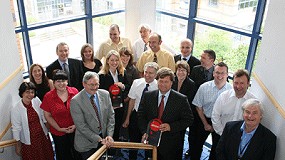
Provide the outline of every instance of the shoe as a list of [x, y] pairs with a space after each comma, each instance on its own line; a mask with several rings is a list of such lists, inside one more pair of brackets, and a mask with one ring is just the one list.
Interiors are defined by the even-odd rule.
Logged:
[[185, 152], [185, 156], [190, 156], [190, 150], [189, 149]]

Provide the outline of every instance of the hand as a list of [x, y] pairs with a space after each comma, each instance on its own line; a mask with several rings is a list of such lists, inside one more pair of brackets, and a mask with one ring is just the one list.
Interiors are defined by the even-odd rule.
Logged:
[[68, 133], [73, 133], [74, 132], [76, 128], [75, 125], [71, 125], [73, 126], [69, 126], [68, 129]]
[[16, 154], [19, 156], [21, 156], [21, 151], [22, 145], [20, 141], [17, 141], [15, 149]]
[[107, 148], [109, 148], [113, 145], [114, 141], [112, 137], [111, 136], [107, 136], [104, 140], [103, 138], [101, 144], [102, 142], [102, 144], [107, 146]]
[[146, 132], [142, 137], [142, 138], [141, 142], [145, 144], [148, 144], [147, 138], [148, 140], [148, 134]]
[[213, 127], [211, 125], [208, 124], [204, 125], [205, 132], [206, 131], [213, 132]]
[[122, 127], [127, 128], [129, 124], [129, 119], [127, 117], [126, 119], [122, 125]]
[[160, 131], [165, 132], [166, 131], [170, 131], [171, 129], [169, 124], [168, 123], [164, 123], [159, 126]]
[[121, 82], [115, 82], [114, 84], [118, 86], [119, 88], [124, 89], [125, 89], [125, 85]]
[[67, 128], [59, 128], [58, 132], [59, 130], [59, 132], [68, 133], [69, 131], [69, 129]]

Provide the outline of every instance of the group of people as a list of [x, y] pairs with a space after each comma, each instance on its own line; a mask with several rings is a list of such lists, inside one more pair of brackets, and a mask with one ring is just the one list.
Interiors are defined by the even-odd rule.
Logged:
[[[46, 75], [42, 66], [34, 63], [29, 70], [30, 82], [23, 82], [19, 88], [20, 101], [12, 108], [11, 117], [13, 136], [17, 140], [16, 153], [24, 159], [39, 159], [52, 160], [54, 156], [48, 130], [51, 134], [55, 145], [55, 155], [57, 160], [79, 160], [88, 158], [103, 145], [110, 147], [114, 141], [120, 141], [120, 131], [124, 128], [129, 129], [129, 142], [147, 142], [147, 133], [148, 123], [154, 119], [159, 118], [162, 123], [158, 128], [162, 133], [157, 155], [160, 160], [182, 159], [184, 137], [187, 127], [189, 127], [188, 139], [189, 143], [189, 149], [185, 154], [192, 160], [200, 160], [203, 145], [209, 134], [212, 134], [212, 145], [209, 159], [214, 160], [248, 159], [255, 160], [265, 159], [267, 160], [274, 159], [276, 147], [276, 136], [264, 126], [260, 124], [264, 111], [263, 107], [253, 94], [247, 90], [250, 83], [249, 73], [243, 69], [237, 70], [233, 76], [233, 85], [228, 84], [228, 67], [223, 61], [215, 64], [216, 54], [213, 50], [203, 50], [200, 60], [192, 55], [192, 40], [183, 38], [180, 45], [180, 54], [174, 55], [162, 47], [162, 37], [157, 33], [152, 33], [150, 27], [146, 24], [139, 25], [139, 32], [141, 36], [132, 46], [129, 39], [120, 36], [119, 26], [114, 24], [110, 26], [109, 34], [110, 38], [101, 44], [96, 55], [91, 44], [84, 44], [81, 49], [82, 60], [69, 58], [69, 46], [63, 42], [58, 44], [56, 48], [57, 59], [46, 68]], [[130, 150], [128, 159], [146, 159], [150, 156], [146, 153]], [[254, 155], [251, 150], [255, 150]]]

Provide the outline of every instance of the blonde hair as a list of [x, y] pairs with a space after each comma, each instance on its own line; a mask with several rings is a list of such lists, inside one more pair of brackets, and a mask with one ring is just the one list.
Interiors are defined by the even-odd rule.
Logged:
[[121, 60], [120, 55], [117, 51], [113, 50], [110, 50], [106, 56], [106, 59], [104, 63], [103, 67], [100, 71], [99, 74], [107, 74], [109, 71], [110, 67], [108, 63], [109, 60], [112, 55], [116, 56], [119, 60], [119, 64], [117, 68], [118, 74], [122, 74], [120, 75], [124, 76], [124, 72], [125, 68], [124, 68]]

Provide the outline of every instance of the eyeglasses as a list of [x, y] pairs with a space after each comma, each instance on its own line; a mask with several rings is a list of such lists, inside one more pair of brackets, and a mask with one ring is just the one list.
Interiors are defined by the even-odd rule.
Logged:
[[94, 84], [88, 84], [86, 83], [87, 86], [92, 87], [97, 87], [101, 84], [98, 83]]
[[157, 55], [155, 53], [154, 56], [153, 62], [156, 62], [157, 64]]

